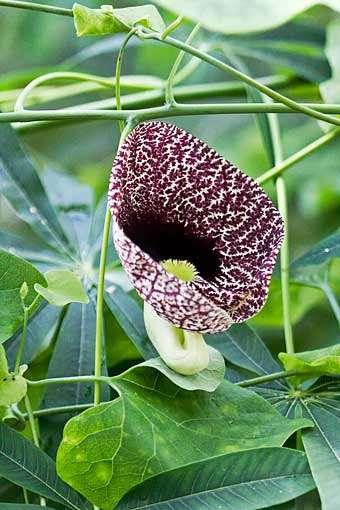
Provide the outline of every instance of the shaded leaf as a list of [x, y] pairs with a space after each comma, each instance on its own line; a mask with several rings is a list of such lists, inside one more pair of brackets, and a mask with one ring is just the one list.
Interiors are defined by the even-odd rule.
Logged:
[[197, 391], [189, 392], [179, 388], [156, 370], [145, 367], [137, 367], [113, 379], [114, 388], [121, 394], [115, 401], [99, 405], [70, 420], [64, 430], [64, 436], [58, 452], [57, 465], [60, 476], [91, 501], [105, 510], [110, 510], [128, 490], [145, 479], [164, 471], [221, 454], [252, 448], [267, 446], [281, 446], [294, 431], [311, 423], [304, 420], [286, 420], [264, 400], [251, 391], [245, 390], [225, 381], [212, 393]]
[[[0, 503], [0, 510], [41, 510], [41, 506], [28, 504], [12, 503]], [[46, 507], [45, 505], [44, 510], [52, 510], [51, 507]]]
[[211, 392], [215, 391], [224, 378], [225, 372], [225, 365], [224, 360], [220, 352], [208, 346], [210, 361], [207, 368], [194, 375], [182, 375], [174, 371], [165, 364], [160, 357], [148, 360], [140, 364], [139, 366], [146, 366], [155, 368], [164, 375], [171, 381], [181, 388], [191, 391], [198, 390]]
[[339, 504], [340, 464], [340, 445], [339, 440], [340, 420], [340, 416], [333, 413], [331, 408], [305, 401], [302, 405], [302, 412], [304, 416], [313, 420], [315, 427], [311, 430], [302, 433], [303, 444], [309, 461], [310, 467], [320, 495], [323, 510], [338, 510]]
[[73, 272], [66, 270], [54, 270], [44, 274], [48, 286], [37, 284], [33, 285], [35, 290], [52, 305], [63, 306], [72, 302], [84, 303], [85, 305], [89, 301], [82, 284], [78, 277]]
[[156, 510], [179, 510], [185, 507], [194, 510], [222, 508], [226, 510], [253, 510], [264, 508], [290, 500], [314, 488], [314, 482], [310, 472], [305, 454], [297, 451], [284, 448], [260, 448], [220, 456], [172, 470], [151, 478], [128, 493], [118, 506], [118, 510], [128, 510], [145, 508], [150, 505]]
[[109, 5], [103, 5], [98, 9], [91, 9], [80, 4], [74, 3], [73, 8], [74, 20], [77, 36], [94, 35], [102, 35], [113, 34], [123, 32], [129, 32], [134, 26], [139, 25], [157, 32], [163, 31], [165, 27], [164, 23], [156, 7], [152, 5], [147, 5], [132, 7], [116, 9]]
[[23, 307], [19, 292], [23, 282], [27, 282], [28, 292], [25, 302], [26, 306], [30, 306], [37, 295], [34, 289], [34, 283], [45, 284], [45, 279], [41, 273], [25, 260], [10, 253], [0, 250], [0, 342], [8, 339], [16, 330], [20, 325], [23, 319]]
[[55, 462], [42, 451], [21, 435], [4, 425], [0, 423], [0, 475], [14, 483], [31, 491], [52, 500], [60, 503], [73, 510], [85, 510], [90, 508], [90, 505], [86, 502], [68, 486], [58, 478], [55, 469]]
[[104, 298], [107, 305], [121, 327], [134, 344], [144, 359], [148, 359], [158, 357], [158, 354], [149, 339], [146, 332], [144, 322], [143, 312], [141, 308], [134, 299], [117, 286], [109, 292], [105, 292]]
[[269, 29], [283, 24], [310, 7], [321, 4], [332, 8], [339, 11], [340, 7], [337, 0], [292, 0], [279, 4], [270, 0], [258, 0], [254, 3], [247, 0], [216, 0], [208, 3], [204, 0], [188, 0], [184, 2], [181, 0], [155, 0], [155, 3], [189, 19], [195, 22], [200, 22], [204, 27], [209, 29], [214, 32], [222, 32], [228, 34], [251, 32], [255, 32]]
[[328, 24], [327, 29], [327, 42], [325, 50], [332, 70], [332, 77], [320, 85], [320, 91], [323, 98], [326, 103], [336, 103], [340, 102], [340, 60], [339, 56], [340, 40], [340, 23], [338, 18]]
[[10, 203], [19, 217], [24, 221], [30, 225], [37, 235], [60, 252], [68, 256], [70, 251], [70, 245], [59, 221], [55, 210], [51, 204], [43, 187], [39, 177], [31, 161], [22, 148], [14, 131], [8, 124], [1, 124], [0, 129], [1, 146], [0, 147], [0, 192]]
[[334, 345], [329, 347], [294, 354], [290, 354], [283, 352], [278, 355], [286, 370], [296, 370], [307, 373], [305, 375], [301, 375], [290, 378], [295, 381], [297, 384], [314, 377], [326, 374], [329, 375], [340, 375], [340, 345]]

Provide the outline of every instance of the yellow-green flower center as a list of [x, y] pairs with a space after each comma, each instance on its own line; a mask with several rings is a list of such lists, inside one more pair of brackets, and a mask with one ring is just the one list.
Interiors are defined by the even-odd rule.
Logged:
[[162, 267], [169, 273], [175, 276], [179, 279], [185, 282], [191, 282], [197, 277], [198, 273], [196, 267], [192, 263], [185, 260], [179, 260], [169, 259], [161, 262]]

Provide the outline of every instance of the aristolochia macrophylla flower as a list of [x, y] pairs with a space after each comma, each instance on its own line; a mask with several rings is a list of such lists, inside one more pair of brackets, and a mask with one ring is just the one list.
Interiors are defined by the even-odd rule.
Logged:
[[279, 213], [265, 193], [254, 181], [200, 140], [173, 125], [160, 122], [142, 123], [131, 132], [120, 148], [114, 163], [109, 187], [109, 203], [113, 218], [113, 231], [115, 246], [130, 280], [143, 299], [153, 307], [157, 314], [176, 326], [185, 330], [211, 333], [226, 330], [231, 324], [247, 320], [261, 309], [267, 297], [269, 281], [283, 237], [283, 223]]

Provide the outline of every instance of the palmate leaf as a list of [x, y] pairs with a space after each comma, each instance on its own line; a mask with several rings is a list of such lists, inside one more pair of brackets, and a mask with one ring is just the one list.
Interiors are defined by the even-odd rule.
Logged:
[[34, 231], [45, 241], [46, 241], [58, 251], [68, 256], [72, 253], [72, 248], [58, 219], [57, 214], [47, 196], [40, 179], [29, 157], [25, 154], [13, 129], [8, 124], [1, 124], [0, 129], [0, 137], [1, 141], [0, 154], [0, 192], [8, 201], [12, 206], [19, 217], [31, 226]]
[[338, 0], [292, 0], [278, 3], [271, 0], [258, 0], [255, 2], [249, 2], [249, 0], [213, 0], [208, 3], [204, 0], [187, 0], [183, 2], [180, 0], [155, 0], [155, 3], [189, 19], [195, 22], [199, 22], [206, 28], [214, 32], [220, 32], [228, 34], [255, 32], [266, 30], [279, 26], [293, 18], [300, 13], [313, 6], [322, 4], [338, 11], [340, 8]]
[[329, 404], [321, 399], [319, 402], [315, 401], [309, 401], [301, 401], [299, 409], [299, 414], [312, 419], [315, 425], [313, 429], [302, 433], [303, 444], [309, 461], [310, 467], [320, 495], [323, 510], [337, 510], [339, 506], [340, 464], [340, 445], [339, 441], [340, 419], [340, 402]]
[[0, 423], [0, 475], [14, 483], [51, 500], [62, 504], [66, 507], [73, 510], [86, 510], [90, 508], [89, 504], [68, 486], [58, 478], [55, 469], [55, 464], [53, 460], [21, 435], [4, 425]]
[[118, 506], [118, 510], [134, 510], [151, 507], [155, 510], [179, 510], [186, 508], [194, 510], [222, 508], [226, 510], [253, 510], [264, 508], [290, 500], [312, 489], [314, 485], [310, 472], [305, 454], [297, 451], [284, 448], [259, 448], [219, 456], [172, 470], [151, 478], [135, 488], [125, 496]]
[[214, 393], [197, 391], [189, 392], [179, 388], [156, 370], [147, 367], [139, 366], [114, 379], [112, 384], [120, 394], [119, 398], [91, 409], [70, 420], [64, 430], [64, 437], [58, 452], [57, 463], [60, 476], [89, 500], [105, 510], [110, 510], [128, 490], [143, 480], [166, 470], [221, 454], [251, 448], [267, 446], [280, 446], [297, 429], [311, 424], [307, 421], [286, 420], [264, 400], [255, 394], [224, 381]]

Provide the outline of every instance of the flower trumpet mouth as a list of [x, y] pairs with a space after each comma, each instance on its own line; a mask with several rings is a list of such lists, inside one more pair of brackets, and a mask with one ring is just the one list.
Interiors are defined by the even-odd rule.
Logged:
[[[120, 147], [112, 169], [108, 198], [113, 220], [113, 238], [117, 252], [129, 279], [141, 297], [168, 326], [173, 325], [170, 344], [181, 348], [176, 355], [183, 354], [192, 347], [187, 332], [214, 333], [226, 330], [233, 324], [248, 320], [262, 308], [266, 300], [271, 276], [283, 238], [283, 222], [279, 212], [258, 184], [234, 165], [200, 140], [173, 125], [161, 122], [147, 122], [139, 125], [131, 132]], [[196, 345], [203, 345], [194, 335]]]
[[146, 302], [144, 302], [144, 318], [146, 330], [150, 339], [160, 356], [167, 366], [176, 372], [185, 375], [193, 375], [198, 373], [205, 369], [209, 363], [209, 354], [208, 347], [201, 333], [183, 330], [171, 324], [166, 320], [158, 316], [154, 309]]

